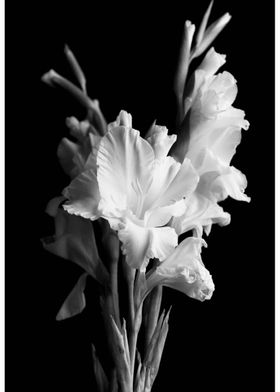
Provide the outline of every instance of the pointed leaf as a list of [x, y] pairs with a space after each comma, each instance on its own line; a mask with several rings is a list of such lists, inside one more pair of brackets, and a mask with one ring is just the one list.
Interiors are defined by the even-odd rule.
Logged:
[[86, 305], [84, 293], [84, 291], [86, 283], [86, 279], [88, 275], [87, 273], [83, 273], [78, 280], [78, 281], [70, 293], [67, 297], [59, 311], [56, 317], [56, 320], [59, 321], [75, 316], [82, 312]]
[[96, 382], [97, 382], [98, 390], [100, 392], [108, 392], [109, 384], [108, 379], [105, 373], [101, 363], [96, 353], [96, 350], [94, 345], [92, 343], [92, 348], [93, 364]]

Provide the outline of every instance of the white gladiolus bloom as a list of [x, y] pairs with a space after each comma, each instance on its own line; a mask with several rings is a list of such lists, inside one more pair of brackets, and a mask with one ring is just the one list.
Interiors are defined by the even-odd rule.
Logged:
[[230, 165], [231, 160], [241, 139], [241, 129], [248, 129], [249, 125], [248, 121], [244, 119], [245, 112], [232, 106], [237, 94], [237, 90], [236, 81], [230, 73], [226, 72], [215, 75], [216, 71], [225, 63], [225, 56], [216, 53], [212, 47], [206, 55], [202, 63], [195, 72], [194, 81], [194, 86], [190, 94], [185, 101], [187, 106], [191, 107], [189, 117], [189, 144], [187, 154], [200, 176], [200, 182], [198, 186], [198, 192], [214, 201], [224, 200], [228, 196], [238, 200], [250, 201], [250, 198], [244, 194], [247, 183], [246, 178], [241, 172], [234, 167]]
[[[167, 156], [168, 151], [171, 146], [170, 138], [175, 141], [174, 137], [168, 137], [164, 129], [157, 129], [151, 133], [151, 144], [140, 136], [139, 132], [129, 126], [119, 125], [111, 128], [105, 136], [101, 139], [96, 156], [92, 155], [88, 160], [85, 167], [85, 171], [73, 180], [63, 194], [70, 200], [63, 206], [69, 213], [93, 220], [101, 217], [107, 220], [112, 228], [118, 231], [118, 236], [122, 243], [123, 252], [127, 255], [127, 263], [134, 268], [144, 268], [150, 258], [166, 259], [172, 252], [178, 243], [177, 235], [174, 229], [170, 227], [164, 227], [172, 217], [182, 215], [185, 210], [184, 198], [191, 194], [196, 187], [199, 179], [188, 158], [181, 164], [177, 162], [171, 157]], [[128, 120], [129, 116], [123, 116]]]
[[207, 269], [205, 268], [201, 259], [201, 249], [202, 245], [206, 245], [202, 239], [190, 237], [182, 241], [168, 258], [165, 260], [152, 272], [147, 281], [148, 290], [150, 290], [156, 286], [159, 285], [167, 286], [180, 291], [192, 298], [202, 301], [211, 298], [214, 290], [214, 284], [211, 276]]

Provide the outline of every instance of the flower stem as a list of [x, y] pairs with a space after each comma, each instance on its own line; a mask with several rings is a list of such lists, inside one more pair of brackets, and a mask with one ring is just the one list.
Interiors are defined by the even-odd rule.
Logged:
[[138, 335], [141, 326], [142, 320], [142, 302], [139, 307], [136, 311], [136, 312], [132, 329], [130, 336], [129, 342], [130, 354], [131, 374], [135, 373], [134, 372], [135, 360], [136, 354], [136, 350]]
[[114, 313], [114, 317], [116, 322], [119, 328], [121, 326], [120, 321], [119, 303], [118, 286], [118, 262], [115, 261], [111, 263], [110, 268], [110, 280], [112, 299]]

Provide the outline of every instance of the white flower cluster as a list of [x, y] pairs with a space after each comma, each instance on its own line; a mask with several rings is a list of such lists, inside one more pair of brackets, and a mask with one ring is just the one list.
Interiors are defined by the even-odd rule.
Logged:
[[[168, 330], [169, 312], [160, 314], [162, 287], [166, 286], [180, 291], [192, 298], [203, 301], [212, 297], [214, 286], [213, 279], [201, 260], [201, 248], [206, 245], [204, 234], [209, 235], [213, 224], [226, 225], [230, 223], [230, 215], [218, 204], [228, 197], [249, 202], [249, 198], [244, 192], [247, 184], [245, 176], [230, 163], [240, 142], [242, 129], [248, 129], [249, 124], [243, 111], [232, 106], [237, 94], [236, 79], [228, 72], [217, 73], [225, 62], [225, 55], [218, 54], [210, 45], [231, 18], [228, 13], [207, 27], [208, 20], [213, 2], [211, 2], [205, 14], [194, 41], [195, 26], [188, 20], [185, 24], [183, 40], [174, 87], [177, 100], [177, 127], [169, 134], [165, 126], [153, 124], [143, 138], [138, 130], [134, 129], [131, 115], [122, 109], [115, 121], [107, 124], [97, 101], [89, 98], [86, 91], [86, 79], [72, 52], [66, 47], [65, 53], [79, 83], [78, 87], [52, 70], [43, 76], [44, 82], [62, 87], [72, 94], [87, 110], [87, 118], [82, 121], [72, 117], [66, 119], [66, 124], [76, 142], [63, 137], [57, 152], [62, 167], [72, 180], [61, 196], [53, 199], [48, 204], [47, 211], [55, 220], [55, 236], [43, 240], [44, 247], [54, 254], [77, 263], [84, 271], [63, 304], [57, 316], [58, 321], [80, 313], [85, 307], [85, 288], [87, 276], [91, 276], [99, 282], [101, 304], [107, 338], [113, 363], [113, 371], [107, 376], [93, 346], [93, 354], [95, 375], [100, 391], [108, 390], [108, 385], [119, 385], [122, 392], [150, 392], [158, 370]], [[118, 285], [122, 276], [125, 281], [128, 309], [123, 319], [124, 306], [120, 306]], [[207, 49], [209, 49], [202, 61], [188, 79], [191, 62]], [[137, 338], [141, 327], [145, 336], [142, 350], [137, 350]], [[100, 243], [96, 243], [95, 232], [96, 226], [91, 221], [96, 221], [101, 233]]]
[[[131, 115], [122, 109], [115, 122], [107, 124], [101, 112], [97, 101], [92, 101], [86, 96], [85, 79], [71, 51], [67, 48], [66, 53], [71, 62], [82, 87], [77, 93], [80, 101], [88, 107], [89, 117], [80, 123], [75, 117], [68, 118], [66, 122], [72, 135], [77, 139], [76, 144], [65, 137], [58, 147], [58, 156], [62, 166], [73, 180], [64, 191], [64, 209], [69, 214], [54, 242], [45, 245], [48, 249], [64, 257], [68, 245], [61, 250], [61, 241], [76, 242], [80, 234], [67, 231], [71, 215], [82, 217], [85, 228], [87, 220], [106, 220], [112, 230], [116, 232], [128, 265], [145, 273], [150, 260], [157, 259], [156, 267], [148, 272], [146, 282], [148, 291], [158, 285], [173, 287], [196, 299], [202, 300], [211, 298], [214, 288], [212, 278], [201, 261], [201, 247], [206, 244], [202, 237], [204, 232], [209, 235], [213, 223], [228, 225], [231, 217], [218, 203], [229, 196], [237, 200], [249, 201], [249, 197], [245, 195], [246, 176], [230, 164], [241, 138], [241, 129], [248, 129], [249, 123], [244, 118], [244, 112], [232, 106], [237, 94], [236, 79], [228, 72], [216, 73], [225, 62], [225, 55], [218, 54], [211, 46], [200, 64], [188, 80], [187, 75], [191, 61], [205, 50], [230, 19], [229, 13], [225, 15], [206, 29], [212, 3], [205, 15], [193, 46], [194, 26], [188, 20], [185, 25], [184, 37], [175, 85], [175, 90], [178, 101], [178, 127], [174, 134], [169, 134], [166, 127], [153, 124], [144, 137], [133, 127]], [[46, 82], [61, 85], [71, 91], [71, 83], [51, 71], [43, 77]], [[58, 213], [58, 201], [54, 200], [50, 205], [54, 215]], [[188, 232], [189, 236], [180, 243], [178, 239], [180, 235]], [[89, 245], [84, 243], [82, 253], [86, 256]], [[64, 213], [59, 209], [59, 216]]]

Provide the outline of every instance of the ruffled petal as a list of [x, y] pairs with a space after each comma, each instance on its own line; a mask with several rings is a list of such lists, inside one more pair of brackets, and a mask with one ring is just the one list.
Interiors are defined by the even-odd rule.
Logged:
[[161, 260], [165, 259], [173, 250], [177, 244], [177, 236], [175, 230], [169, 227], [153, 228], [148, 228], [137, 224], [130, 219], [126, 218], [119, 224], [118, 233], [119, 238], [122, 243], [122, 250], [126, 257], [127, 262], [132, 268], [143, 269], [145, 268], [150, 258], [157, 258]]
[[247, 186], [247, 181], [245, 175], [240, 172], [239, 170], [232, 166], [227, 166], [208, 149], [204, 149], [197, 155], [193, 161], [194, 165], [200, 176], [199, 182], [196, 191], [207, 198], [215, 202], [224, 200], [229, 196], [237, 200], [250, 202], [250, 199], [244, 192]]
[[203, 265], [200, 254], [203, 240], [193, 237], [189, 237], [179, 244], [172, 254], [150, 275], [147, 281], [148, 288], [150, 289], [160, 284], [180, 291], [192, 298], [202, 301], [211, 298], [214, 290], [214, 284], [211, 276], [209, 272]]
[[216, 118], [212, 120], [203, 120], [200, 124], [193, 128], [188, 150], [187, 155], [195, 166], [196, 168], [195, 161], [197, 156], [201, 150], [206, 149], [210, 151], [226, 165], [229, 165], [231, 160], [234, 155], [241, 140], [241, 128], [248, 129], [249, 125], [248, 121], [244, 119], [244, 111], [233, 108], [230, 109], [218, 114]]
[[110, 210], [119, 211], [123, 211], [129, 209], [136, 214], [142, 206], [143, 196], [146, 192], [151, 182], [151, 170], [154, 159], [153, 149], [147, 141], [140, 137], [139, 131], [121, 126], [115, 128], [104, 136], [101, 142], [97, 156], [97, 166], [98, 164], [97, 176], [101, 198], [101, 204], [102, 208], [106, 208], [106, 214], [110, 214]]
[[235, 168], [236, 167], [231, 166], [223, 173], [219, 176], [214, 179], [211, 185], [211, 192], [216, 196], [217, 200], [224, 200], [229, 196], [236, 200], [250, 202], [251, 198], [244, 193], [247, 186], [247, 181], [246, 177], [242, 172]]
[[203, 229], [207, 235], [210, 233], [212, 224], [216, 223], [222, 226], [226, 225], [230, 223], [230, 214], [226, 213], [217, 203], [210, 200], [197, 192], [196, 191], [185, 200], [186, 209], [185, 212], [182, 216], [172, 219], [171, 225], [176, 231], [178, 235], [182, 234], [190, 230], [194, 230], [197, 236], [201, 237], [203, 233]]
[[126, 257], [127, 262], [132, 268], [136, 268], [141, 269], [142, 265], [147, 263], [149, 257], [148, 254], [150, 244], [149, 237], [149, 230], [142, 226], [137, 225], [130, 220], [126, 218], [123, 223], [119, 223], [118, 230], [118, 234], [119, 238], [122, 243], [122, 250]]
[[97, 180], [94, 170], [87, 170], [74, 179], [67, 188], [63, 192], [64, 195], [69, 201], [63, 205], [63, 208], [70, 214], [81, 216], [81, 217], [93, 220], [97, 219], [100, 215], [98, 211], [98, 206], [100, 199], [100, 197]]
[[237, 95], [237, 88], [236, 81], [232, 74], [226, 71], [225, 71], [215, 76], [209, 85], [208, 88], [215, 91], [219, 98], [218, 110], [225, 110], [229, 108], [235, 100]]

